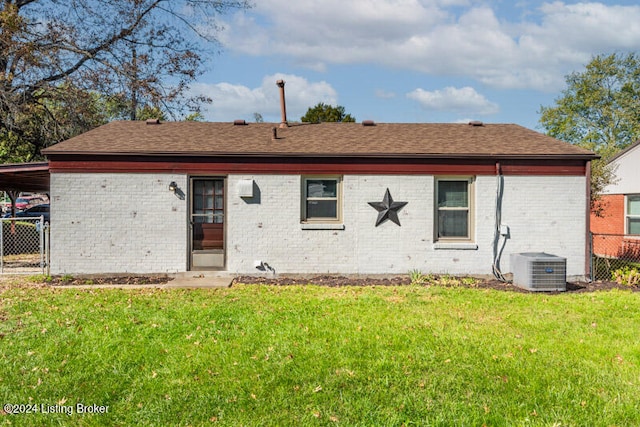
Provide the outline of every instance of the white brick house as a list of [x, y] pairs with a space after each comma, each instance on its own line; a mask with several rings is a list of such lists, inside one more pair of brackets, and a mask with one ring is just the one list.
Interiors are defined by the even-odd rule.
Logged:
[[[272, 124], [114, 122], [46, 149], [51, 175], [51, 270], [53, 274], [174, 272], [218, 269], [234, 274], [275, 273], [404, 274], [415, 268], [424, 272], [459, 274], [490, 274], [495, 261], [507, 273], [509, 253], [543, 251], [567, 258], [567, 275], [584, 276], [588, 267], [587, 256], [589, 165], [593, 153], [516, 125], [325, 123], [276, 127]], [[387, 211], [381, 206], [387, 190], [394, 201], [407, 203]]]

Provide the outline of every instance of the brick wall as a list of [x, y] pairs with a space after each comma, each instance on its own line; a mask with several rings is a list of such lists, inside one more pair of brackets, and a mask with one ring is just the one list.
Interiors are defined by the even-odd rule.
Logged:
[[[227, 181], [226, 218], [227, 269], [230, 273], [245, 274], [259, 273], [253, 263], [258, 260], [269, 264], [278, 273], [405, 274], [414, 268], [423, 272], [458, 274], [491, 274], [497, 180], [495, 176], [478, 176], [475, 181], [475, 211], [474, 246], [462, 248], [440, 247], [434, 243], [434, 176], [348, 175], [343, 177], [343, 229], [308, 230], [300, 222], [302, 184], [300, 175], [266, 175], [230, 175]], [[185, 175], [161, 174], [77, 174], [52, 173], [51, 178], [51, 216], [52, 273], [166, 272], [185, 271], [188, 265], [187, 206], [188, 198], [181, 200], [168, 190], [169, 182], [176, 181], [186, 194], [189, 180]], [[501, 266], [503, 272], [509, 272], [509, 254], [513, 252], [542, 251], [566, 257], [569, 276], [583, 276], [585, 271], [585, 177], [523, 176], [506, 176], [502, 223], [510, 226], [510, 236], [503, 252]], [[399, 213], [401, 227], [389, 221], [375, 227], [377, 212], [366, 202], [381, 201], [388, 187], [394, 200], [409, 202]], [[238, 184], [241, 179], [254, 179], [258, 194], [252, 199], [238, 197]]]
[[624, 234], [624, 217], [625, 209], [624, 202], [626, 197], [622, 194], [616, 194], [612, 195], [605, 195], [601, 196], [600, 204], [602, 208], [602, 216], [598, 216], [593, 213], [592, 212], [590, 220], [591, 232], [599, 234]]
[[[265, 261], [279, 273], [314, 273], [403, 274], [415, 268], [425, 272], [459, 274], [491, 274], [495, 213], [496, 176], [478, 176], [475, 185], [475, 249], [439, 249], [434, 243], [434, 176], [384, 176], [348, 175], [343, 178], [344, 230], [306, 230], [300, 225], [301, 194], [301, 176], [234, 175], [229, 177], [228, 210], [227, 214], [228, 270], [234, 273], [256, 273], [254, 261]], [[542, 251], [566, 257], [568, 274], [572, 276], [583, 276], [585, 272], [585, 177], [531, 177], [509, 176], [505, 180], [503, 223], [510, 227], [511, 233], [503, 254], [501, 266], [504, 273], [509, 271], [508, 259], [511, 252]], [[400, 212], [401, 228], [389, 221], [375, 228], [376, 211], [366, 203], [381, 200], [387, 187], [395, 200], [409, 202]], [[254, 179], [260, 191], [259, 200], [244, 200], [233, 193], [239, 179]]]
[[586, 178], [578, 176], [555, 177], [551, 176], [510, 176], [505, 178], [503, 223], [510, 225], [511, 238], [508, 242], [503, 259], [507, 261], [510, 253], [529, 252], [545, 252], [567, 258], [567, 276], [585, 276], [585, 254], [587, 242], [586, 211], [588, 202], [586, 196]]
[[187, 193], [187, 181], [185, 175], [145, 174], [81, 174], [51, 173], [51, 274], [104, 273], [139, 273], [184, 271], [186, 267], [187, 240], [186, 213], [186, 200], [181, 200], [168, 190], [169, 183], [174, 180], [183, 191]]
[[591, 232], [594, 233], [593, 248], [593, 252], [598, 255], [609, 257], [616, 257], [625, 252], [625, 241], [624, 237], [625, 229], [625, 196], [622, 194], [611, 194], [609, 195], [602, 195], [600, 200], [601, 216], [591, 214], [590, 222]]

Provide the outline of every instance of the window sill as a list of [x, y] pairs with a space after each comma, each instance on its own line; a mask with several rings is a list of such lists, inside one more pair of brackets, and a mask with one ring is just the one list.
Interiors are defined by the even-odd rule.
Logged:
[[433, 250], [478, 250], [478, 245], [474, 243], [466, 242], [436, 242], [433, 246]]
[[344, 224], [340, 224], [336, 223], [335, 224], [329, 223], [301, 223], [301, 229], [304, 230], [344, 230], [345, 228]]

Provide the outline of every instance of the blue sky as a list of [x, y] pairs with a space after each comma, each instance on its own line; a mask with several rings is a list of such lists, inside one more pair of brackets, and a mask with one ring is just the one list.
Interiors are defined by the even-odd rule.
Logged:
[[359, 121], [394, 122], [463, 122], [479, 120], [489, 123], [515, 123], [538, 131], [539, 106], [551, 106], [565, 88], [565, 76], [574, 71], [582, 71], [594, 55], [640, 51], [640, 6], [637, 1], [615, 0], [598, 2], [513, 0], [254, 0], [254, 9], [221, 16], [219, 24], [225, 29], [218, 34], [222, 51], [211, 59], [210, 68], [192, 87], [193, 92], [206, 94], [215, 100], [203, 111], [207, 121], [254, 120], [254, 113], [260, 113], [267, 122], [280, 122], [279, 93], [275, 83], [279, 78], [286, 81], [287, 114], [290, 121], [298, 121], [309, 107], [321, 102], [342, 106]]

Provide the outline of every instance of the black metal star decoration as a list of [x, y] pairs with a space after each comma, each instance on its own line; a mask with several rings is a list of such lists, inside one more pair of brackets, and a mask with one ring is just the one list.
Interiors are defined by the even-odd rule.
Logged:
[[376, 222], [376, 227], [388, 219], [401, 226], [398, 215], [398, 211], [402, 209], [408, 202], [395, 202], [392, 197], [388, 188], [387, 188], [382, 202], [369, 202], [367, 203], [378, 211], [378, 216]]

